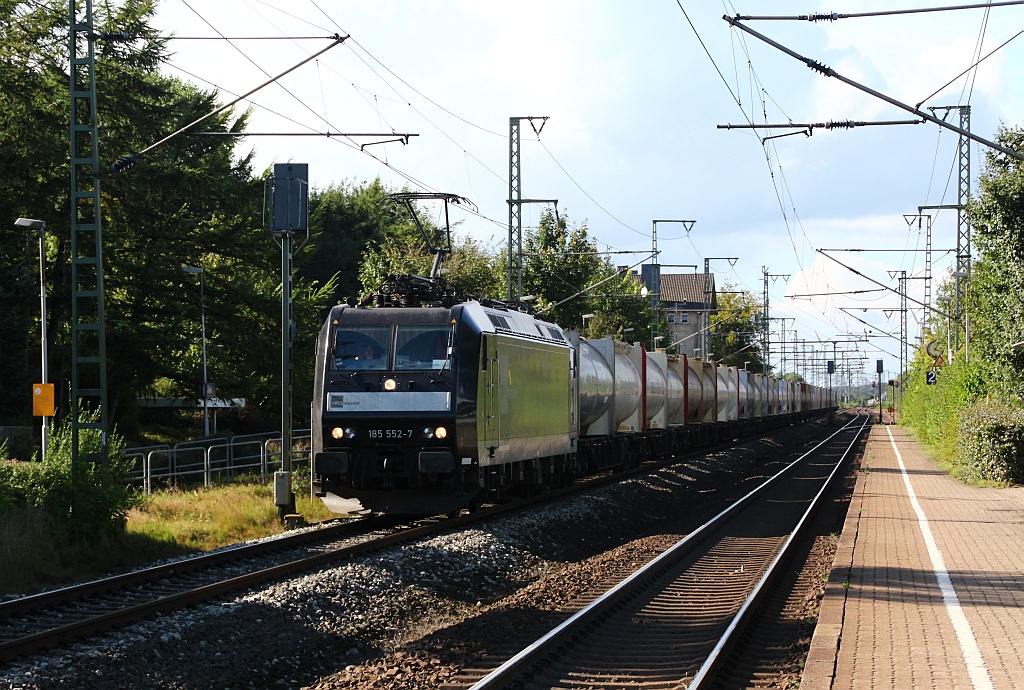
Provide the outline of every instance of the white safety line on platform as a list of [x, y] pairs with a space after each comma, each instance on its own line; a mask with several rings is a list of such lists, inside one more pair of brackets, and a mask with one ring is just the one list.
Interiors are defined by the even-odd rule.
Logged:
[[890, 428], [886, 426], [892, 446], [899, 464], [904, 482], [921, 530], [943, 598], [947, 613], [955, 631], [973, 688], [980, 690], [995, 689], [969, 622], [964, 613], [941, 554], [930, 528], [928, 520], [916, 496], [900, 452], [897, 447]]

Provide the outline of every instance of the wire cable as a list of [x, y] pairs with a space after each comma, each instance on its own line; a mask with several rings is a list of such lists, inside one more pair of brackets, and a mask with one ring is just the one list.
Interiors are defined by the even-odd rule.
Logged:
[[638, 230], [621, 220], [609, 211], [602, 205], [588, 192], [584, 189], [557, 159], [546, 146], [543, 141], [538, 138], [538, 142], [551, 159], [576, 187], [591, 201], [608, 216], [627, 229], [645, 238], [650, 239], [651, 235]]

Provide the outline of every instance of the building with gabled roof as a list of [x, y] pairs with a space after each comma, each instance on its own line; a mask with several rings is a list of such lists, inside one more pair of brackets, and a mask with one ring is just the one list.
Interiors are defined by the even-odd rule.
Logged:
[[[664, 347], [676, 343], [674, 352], [692, 357], [697, 356], [700, 345], [701, 314], [707, 309], [713, 312], [717, 310], [717, 301], [714, 274], [692, 273], [669, 274], [661, 272], [660, 280], [659, 308], [669, 326], [670, 334], [665, 334], [659, 344]], [[705, 305], [705, 291], [706, 287], [709, 304]], [[708, 285], [704, 285], [706, 276]]]

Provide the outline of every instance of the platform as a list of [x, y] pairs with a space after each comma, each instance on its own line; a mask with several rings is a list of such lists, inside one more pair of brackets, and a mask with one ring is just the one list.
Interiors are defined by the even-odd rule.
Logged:
[[800, 686], [801, 690], [905, 688], [936, 689], [995, 688], [1007, 690], [1024, 686], [1024, 489], [971, 488], [945, 474], [914, 439], [911, 432], [896, 426], [874, 425], [870, 435]]

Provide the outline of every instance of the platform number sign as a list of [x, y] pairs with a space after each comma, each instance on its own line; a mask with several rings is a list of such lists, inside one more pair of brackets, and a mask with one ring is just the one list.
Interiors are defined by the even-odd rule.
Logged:
[[926, 385], [935, 385], [937, 382], [937, 371], [927, 371], [926, 374]]

